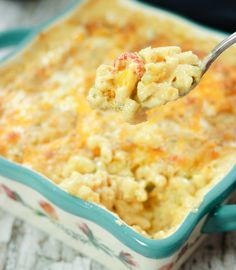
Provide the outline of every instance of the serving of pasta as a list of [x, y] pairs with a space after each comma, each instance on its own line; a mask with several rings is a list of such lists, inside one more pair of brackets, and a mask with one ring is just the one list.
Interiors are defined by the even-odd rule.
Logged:
[[88, 96], [88, 100], [92, 108], [111, 109], [122, 112], [124, 119], [130, 122], [139, 122], [145, 119], [145, 110], [156, 107], [177, 99], [182, 96], [187, 94], [196, 83], [200, 80], [201, 74], [200, 59], [190, 51], [186, 52], [181, 52], [181, 48], [173, 46], [167, 47], [153, 48], [149, 47], [136, 53], [125, 53], [119, 56], [114, 62], [113, 66], [107, 65], [101, 65], [97, 70], [96, 75], [95, 84], [91, 89]]
[[[163, 106], [155, 106], [175, 99], [184, 93], [193, 82], [199, 78], [199, 61], [220, 41], [207, 35], [201, 34], [189, 26], [150, 11], [129, 6], [127, 1], [88, 0], [61, 24], [55, 25], [46, 31], [42, 31], [29, 49], [0, 67], [0, 154], [10, 160], [41, 173], [62, 189], [74, 196], [100, 205], [118, 216], [133, 229], [147, 237], [155, 239], [165, 238], [175, 232], [191, 210], [196, 211], [206, 193], [227, 174], [236, 161], [236, 66], [232, 56], [236, 56], [236, 48], [231, 48], [212, 67], [203, 78], [200, 84], [187, 95]], [[147, 108], [147, 121], [138, 125], [131, 125], [124, 120], [124, 115], [117, 113], [117, 105], [125, 115], [126, 119], [131, 119], [139, 108]], [[90, 103], [112, 106], [113, 110], [93, 110], [87, 100], [88, 94]], [[151, 92], [151, 85], [156, 89], [166, 89], [164, 94], [160, 91]], [[126, 56], [122, 52], [140, 52]], [[101, 96], [97, 96], [101, 89], [105, 89]], [[113, 59], [118, 59], [113, 65]], [[156, 79], [156, 72], [160, 75]]]

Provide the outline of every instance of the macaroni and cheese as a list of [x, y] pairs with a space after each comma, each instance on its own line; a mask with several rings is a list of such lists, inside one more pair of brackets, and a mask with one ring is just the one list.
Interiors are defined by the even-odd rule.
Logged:
[[124, 119], [130, 122], [139, 122], [145, 119], [145, 110], [161, 105], [187, 94], [196, 83], [200, 80], [201, 74], [200, 62], [197, 56], [190, 51], [182, 53], [180, 47], [172, 46], [173, 47], [147, 48], [135, 53], [124, 53], [117, 58], [112, 66], [108, 65], [101, 65], [97, 70], [96, 75], [95, 84], [91, 89], [88, 96], [88, 100], [92, 108], [109, 109], [117, 110], [122, 112]]
[[[201, 59], [220, 41], [193, 28], [164, 15], [129, 5], [130, 1], [89, 0], [62, 22], [41, 33], [29, 48], [0, 67], [0, 155], [44, 175], [59, 187], [75, 196], [98, 204], [115, 214], [135, 230], [148, 237], [156, 239], [166, 237], [174, 232], [183, 221], [189, 212], [198, 207], [207, 191], [225, 176], [235, 163], [236, 157], [236, 81], [235, 48], [230, 48], [206, 74], [199, 85], [183, 98], [168, 103], [164, 106], [151, 109], [147, 112], [149, 121], [136, 125], [131, 125], [122, 120], [122, 116], [112, 111], [91, 110], [86, 98], [93, 84], [97, 67], [103, 63], [109, 66], [123, 51], [138, 51], [146, 47], [179, 46], [185, 51], [191, 51]], [[153, 106], [143, 99], [147, 106]]]

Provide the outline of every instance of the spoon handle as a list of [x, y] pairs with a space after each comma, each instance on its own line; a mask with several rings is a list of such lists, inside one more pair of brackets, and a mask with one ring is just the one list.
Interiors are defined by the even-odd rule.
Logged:
[[202, 70], [203, 74], [208, 70], [211, 65], [219, 55], [229, 47], [235, 43], [236, 43], [236, 32], [235, 32], [229, 36], [219, 43], [203, 61], [202, 66]]

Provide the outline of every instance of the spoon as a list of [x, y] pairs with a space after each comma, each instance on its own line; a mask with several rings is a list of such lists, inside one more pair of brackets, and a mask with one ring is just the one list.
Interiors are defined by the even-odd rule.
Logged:
[[235, 32], [220, 42], [203, 60], [200, 66], [202, 72], [201, 73], [201, 78], [193, 83], [190, 89], [191, 90], [197, 86], [201, 80], [201, 79], [203, 76], [207, 71], [215, 60], [227, 49], [236, 42], [236, 32]]
[[202, 75], [200, 76], [203, 76], [207, 70], [208, 70], [211, 65], [221, 54], [222, 53], [228, 48], [235, 43], [236, 43], [236, 32], [235, 32], [229, 36], [222, 41], [212, 50], [210, 54], [205, 57], [205, 59], [203, 59], [201, 66], [202, 71]]
[[[227, 49], [235, 43], [236, 43], [236, 32], [235, 32], [220, 42], [203, 60], [200, 66], [202, 72], [201, 73], [201, 78], [193, 83], [190, 90], [191, 90], [196, 87], [199, 83], [202, 77], [210, 67], [215, 60]], [[146, 120], [146, 110], [144, 110], [144, 111], [142, 114], [142, 119], [138, 121], [138, 123]]]
[[[223, 40], [201, 61], [191, 51], [187, 52], [189, 59], [186, 63], [183, 58], [187, 55], [183, 53], [179, 47], [172, 46], [164, 48], [154, 48], [148, 47], [138, 52], [129, 52], [121, 54], [115, 61], [113, 66], [106, 65], [102, 65], [98, 68], [97, 75], [94, 86], [90, 90], [88, 96], [88, 100], [92, 108], [107, 110], [121, 111], [125, 120], [133, 125], [147, 120], [146, 110], [168, 103], [186, 95], [199, 84], [203, 76], [220, 54], [236, 42], [236, 32], [235, 32]], [[175, 61], [182, 54], [182, 62], [176, 67], [169, 73], [172, 73], [161, 81], [151, 79], [156, 75], [164, 73], [168, 70], [168, 61], [157, 60], [163, 58], [166, 53], [170, 60], [171, 56]], [[145, 67], [150, 64], [159, 65], [159, 69], [155, 66], [158, 74], [155, 74], [155, 70]], [[151, 55], [156, 55], [156, 57], [147, 57]], [[150, 83], [150, 88], [148, 85], [147, 81]], [[132, 75], [136, 73], [136, 77]]]

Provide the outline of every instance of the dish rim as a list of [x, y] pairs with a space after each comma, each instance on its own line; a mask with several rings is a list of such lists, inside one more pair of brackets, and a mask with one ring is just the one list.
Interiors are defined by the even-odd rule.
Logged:
[[[12, 180], [19, 182], [41, 193], [41, 194], [63, 210], [70, 213], [87, 219], [95, 223], [111, 233], [115, 237], [124, 244], [136, 252], [148, 258], [155, 259], [165, 258], [170, 256], [182, 246], [201, 219], [213, 209], [216, 205], [221, 203], [226, 198], [227, 198], [236, 186], [236, 165], [233, 166], [229, 173], [212, 188], [207, 193], [204, 197], [202, 202], [199, 207], [197, 212], [190, 212], [175, 232], [166, 238], [162, 239], [153, 239], [147, 238], [138, 233], [123, 222], [122, 226], [117, 223], [118, 217], [111, 212], [98, 205], [73, 196], [64, 191], [54, 184], [51, 180], [40, 174], [21, 165], [0, 156], [0, 175]], [[46, 30], [58, 23], [60, 23], [73, 13], [81, 5], [87, 1], [76, 0], [62, 12], [44, 23], [33, 28], [32, 33], [28, 36], [7, 56], [0, 59], [0, 64], [8, 63], [8, 60], [14, 59], [15, 56], [19, 55], [30, 46], [41, 31]], [[214, 30], [194, 22], [181, 16], [169, 11], [132, 0], [119, 0], [122, 2], [142, 8], [148, 9], [154, 13], [158, 12], [183, 23], [192, 26], [209, 35], [212, 34], [216, 37], [222, 37], [226, 36], [223, 32]], [[96, 214], [101, 217], [98, 221], [96, 218]], [[60, 200], [56, 199], [60, 196]]]

